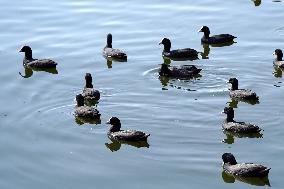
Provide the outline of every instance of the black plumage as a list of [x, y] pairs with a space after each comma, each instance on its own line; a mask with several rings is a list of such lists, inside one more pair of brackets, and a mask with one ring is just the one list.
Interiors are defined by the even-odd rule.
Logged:
[[203, 32], [204, 34], [202, 38], [201, 37], [201, 41], [202, 43], [215, 44], [220, 44], [225, 43], [232, 42], [236, 37], [230, 34], [222, 34], [210, 36], [210, 30], [207, 26], [203, 26], [199, 31], [199, 32]]

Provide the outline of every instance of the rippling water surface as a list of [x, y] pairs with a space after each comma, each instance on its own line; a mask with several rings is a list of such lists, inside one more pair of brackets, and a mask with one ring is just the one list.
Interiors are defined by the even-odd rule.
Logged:
[[[264, 185], [259, 181], [248, 181], [233, 179], [222, 175], [221, 156], [224, 152], [232, 152], [240, 162], [257, 162], [272, 168], [269, 177], [271, 188], [280, 188], [284, 186], [282, 181], [284, 148], [283, 110], [283, 84], [282, 71], [274, 69], [272, 65], [272, 54], [275, 48], [284, 48], [284, 5], [282, 1], [260, 0], [219, 1], [215, 0], [194, 1], [180, 0], [169, 1], [155, 0], [151, 1], [79, 0], [44, 1], [32, 0], [23, 1], [12, 0], [0, 2], [0, 37], [1, 41], [0, 52], [0, 81], [1, 87], [0, 100], [1, 104], [0, 113], [0, 187], [5, 189], [32, 188], [153, 188], [254, 188], [258, 185]], [[260, 97], [260, 104], [252, 105], [240, 102], [235, 110], [236, 120], [252, 122], [260, 126], [264, 129], [262, 138], [243, 138], [223, 134], [221, 127], [224, 116], [221, 112], [231, 101], [228, 95], [227, 79], [231, 77], [237, 77], [241, 87], [254, 89]], [[191, 62], [172, 61], [171, 65], [194, 64], [202, 68], [201, 77], [190, 80], [166, 80], [158, 77], [159, 64], [164, 62], [161, 56], [162, 47], [157, 44], [164, 36], [171, 39], [173, 48], [191, 47], [206, 54], [201, 59]], [[72, 113], [75, 102], [75, 95], [80, 92], [84, 84], [84, 76], [86, 72], [92, 73], [94, 84], [101, 92], [101, 99], [97, 107], [101, 114], [101, 124], [89, 124], [76, 121]], [[112, 143], [106, 136], [108, 127], [105, 123], [110, 116], [119, 116], [125, 129], [140, 129], [150, 134], [148, 146], [141, 147], [129, 144]], [[22, 64], [23, 55], [17, 52], [22, 45], [31, 45], [35, 58], [51, 58], [58, 62], [58, 69], [50, 72], [25, 70]], [[204, 46], [200, 44], [201, 34], [196, 31], [203, 25], [209, 25], [212, 34], [230, 33], [238, 37], [234, 45], [223, 47]], [[107, 33], [113, 33], [113, 46], [125, 50], [129, 57], [127, 62], [107, 62], [102, 56], [102, 49], [105, 45]]]

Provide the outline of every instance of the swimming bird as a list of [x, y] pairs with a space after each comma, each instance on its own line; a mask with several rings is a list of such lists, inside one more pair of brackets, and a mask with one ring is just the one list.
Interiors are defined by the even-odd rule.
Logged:
[[37, 69], [44, 68], [55, 68], [57, 64], [56, 62], [50, 59], [34, 59], [32, 56], [32, 49], [28, 46], [23, 46], [19, 52], [24, 52], [25, 54], [25, 56], [23, 62], [25, 65], [31, 68], [39, 68]]
[[276, 56], [275, 60], [273, 62], [274, 65], [279, 67], [280, 68], [284, 68], [284, 61], [282, 60], [283, 56], [283, 53], [281, 49], [276, 49], [273, 54], [274, 55]]
[[225, 153], [222, 155], [223, 165], [223, 170], [228, 174], [236, 176], [251, 177], [263, 177], [268, 176], [268, 174], [271, 168], [268, 168], [264, 166], [259, 164], [249, 163], [242, 163], [238, 164], [233, 154], [229, 153]]
[[112, 48], [112, 34], [109, 33], [107, 36], [107, 44], [103, 49], [103, 56], [106, 58], [111, 58], [121, 60], [126, 60], [127, 58], [127, 56], [125, 52], [119, 49], [116, 49]]
[[257, 126], [253, 124], [244, 122], [238, 122], [234, 120], [234, 111], [232, 107], [225, 107], [223, 113], [227, 114], [227, 117], [224, 122], [222, 126], [224, 131], [230, 132], [243, 134], [258, 133], [262, 130]]
[[162, 66], [161, 67], [159, 73], [160, 76], [172, 77], [179, 78], [191, 78], [197, 75], [203, 69], [198, 69], [196, 66], [192, 65], [173, 66], [170, 66], [164, 63], [160, 65]]
[[163, 38], [159, 44], [159, 45], [163, 44], [164, 45], [164, 49], [162, 55], [165, 57], [176, 59], [190, 59], [195, 60], [193, 59], [198, 59], [198, 52], [196, 50], [189, 48], [180, 49], [174, 50], [170, 50], [171, 48], [171, 41], [167, 38]]
[[101, 114], [100, 114], [98, 110], [92, 107], [84, 105], [84, 96], [83, 98], [82, 94], [78, 94], [77, 96], [76, 94], [77, 107], [76, 105], [74, 113], [76, 117], [89, 118], [94, 119], [99, 118]]
[[150, 135], [151, 134], [147, 134], [141, 131], [131, 130], [121, 130], [121, 124], [120, 120], [116, 117], [111, 117], [107, 123], [111, 125], [111, 127], [108, 132], [108, 137], [112, 140], [132, 141], [145, 141]]
[[202, 38], [201, 37], [201, 42], [204, 43], [212, 44], [225, 43], [232, 42], [236, 37], [232, 35], [228, 34], [224, 34], [214, 35], [210, 37], [209, 34], [210, 36], [210, 31], [209, 27], [205, 26], [204, 26], [197, 32], [203, 32], [204, 34]]
[[251, 90], [247, 89], [239, 89], [238, 86], [238, 80], [235, 78], [230, 78], [228, 83], [231, 83], [232, 85], [231, 89], [230, 90], [230, 97], [234, 99], [240, 99], [249, 100], [253, 100], [258, 101], [259, 97], [256, 94], [256, 93]]
[[97, 90], [93, 88], [92, 81], [92, 75], [90, 73], [86, 73], [85, 78], [86, 84], [82, 92], [82, 97], [83, 95], [84, 99], [89, 100], [96, 100], [96, 101], [100, 99], [100, 92]]

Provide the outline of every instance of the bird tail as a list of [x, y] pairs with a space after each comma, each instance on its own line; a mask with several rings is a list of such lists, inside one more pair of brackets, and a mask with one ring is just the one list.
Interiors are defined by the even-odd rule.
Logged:
[[196, 74], [201, 73], [199, 72], [203, 69], [196, 69], [195, 71], [194, 69], [194, 74]]
[[267, 168], [263, 170], [260, 172], [260, 173], [264, 175], [267, 175], [269, 172], [271, 168]]

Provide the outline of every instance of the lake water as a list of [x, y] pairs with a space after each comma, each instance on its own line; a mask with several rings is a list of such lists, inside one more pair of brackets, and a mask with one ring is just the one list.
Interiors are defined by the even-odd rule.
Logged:
[[[281, 71], [276, 72], [272, 66], [273, 52], [276, 48], [284, 48], [284, 3], [280, 1], [265, 0], [254, 2], [249, 0], [229, 1], [206, 0], [200, 1], [175, 0], [169, 2], [160, 0], [146, 1], [109, 0], [105, 1], [91, 0], [75, 0], [47, 1], [29, 0], [25, 1], [12, 0], [0, 2], [0, 37], [1, 41], [0, 54], [1, 61], [0, 126], [0, 188], [10, 189], [61, 188], [103, 188], [163, 189], [172, 188], [253, 188], [263, 184], [259, 181], [247, 183], [222, 176], [221, 155], [225, 152], [234, 153], [238, 162], [253, 162], [260, 163], [272, 168], [269, 177], [271, 188], [283, 188], [282, 174], [284, 170], [281, 159], [284, 157], [283, 100], [284, 85]], [[206, 58], [190, 62], [170, 62], [174, 65], [194, 64], [203, 69], [201, 73], [202, 77], [190, 81], [178, 80], [160, 81], [158, 74], [159, 64], [164, 63], [161, 55], [162, 47], [157, 44], [164, 37], [171, 38], [173, 49], [188, 47], [204, 52], [204, 48], [199, 41], [202, 35], [196, 31], [203, 25], [209, 25], [212, 34], [230, 33], [238, 37], [234, 45], [223, 47], [209, 47], [210, 51]], [[252, 105], [239, 102], [235, 111], [236, 120], [252, 122], [264, 129], [262, 138], [241, 138], [225, 135], [220, 128], [225, 117], [221, 112], [230, 102], [227, 80], [231, 77], [238, 77], [240, 87], [253, 89], [260, 97], [260, 104]], [[84, 76], [86, 72], [92, 73], [95, 87], [101, 91], [101, 99], [97, 107], [101, 114], [101, 124], [82, 124], [75, 119], [72, 113], [75, 102], [75, 95], [80, 92], [84, 85]], [[105, 123], [112, 115], [121, 118], [123, 128], [142, 130], [151, 134], [148, 141], [149, 146], [138, 148], [132, 145], [112, 143], [106, 136], [108, 127]], [[57, 73], [25, 71], [22, 64], [23, 54], [17, 52], [23, 45], [31, 45], [35, 58], [51, 58], [58, 62]], [[125, 50], [128, 55], [128, 62], [107, 62], [102, 56], [102, 49], [105, 45], [107, 33], [113, 33], [113, 46]]]

